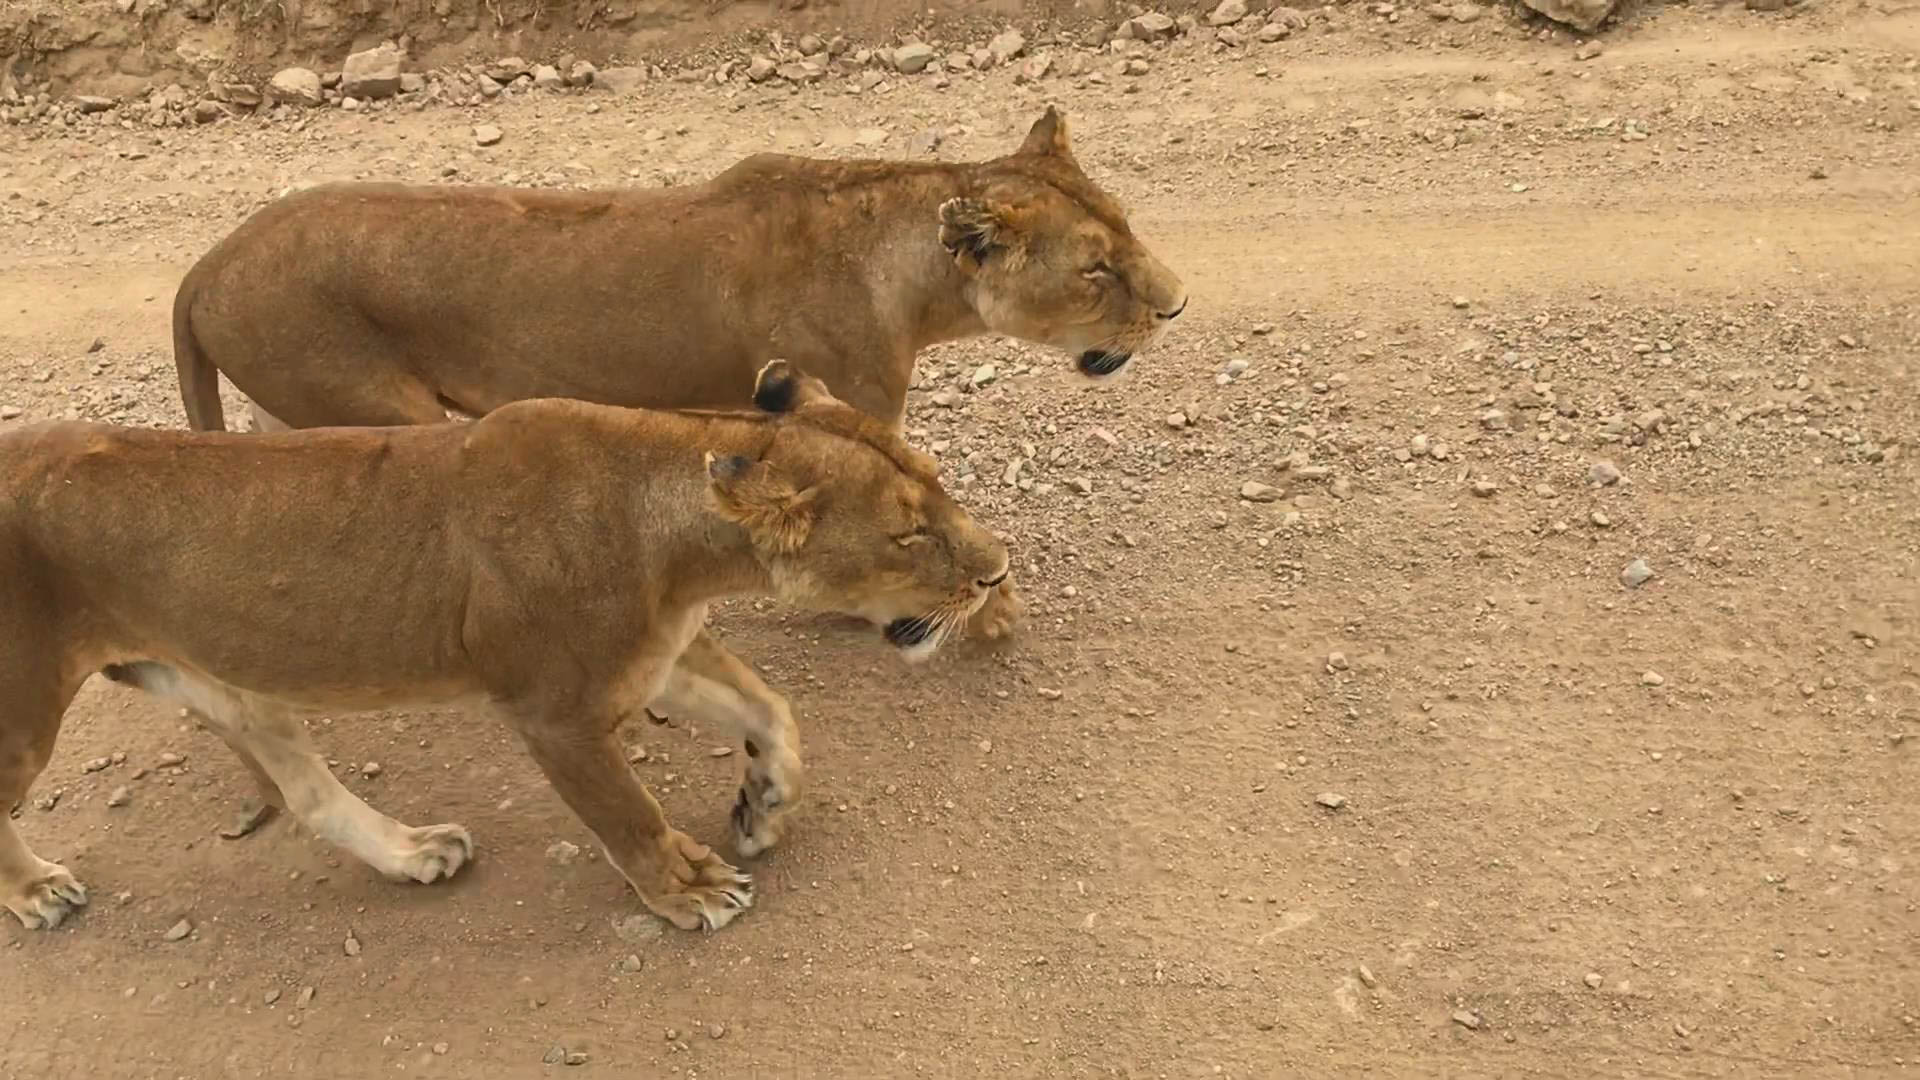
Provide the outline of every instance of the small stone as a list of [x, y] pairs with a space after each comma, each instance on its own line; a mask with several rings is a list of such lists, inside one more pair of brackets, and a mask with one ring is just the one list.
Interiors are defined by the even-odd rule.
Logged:
[[382, 766], [377, 762], [370, 761], [364, 764], [361, 769], [362, 776], [369, 779], [378, 777], [382, 772]]
[[1169, 16], [1156, 12], [1149, 12], [1129, 20], [1124, 25], [1130, 32], [1130, 36], [1136, 40], [1147, 41], [1174, 37], [1178, 32], [1178, 24]]
[[111, 757], [99, 757], [83, 762], [82, 771], [89, 774], [103, 770], [111, 766], [113, 762]]
[[903, 74], [916, 74], [925, 71], [936, 55], [933, 48], [923, 43], [914, 42], [894, 50], [893, 59], [895, 68]]
[[1457, 309], [1466, 309], [1470, 307], [1471, 303], [1470, 298], [1463, 295], [1456, 295], [1451, 298], [1451, 305]]
[[1347, 800], [1343, 795], [1331, 792], [1326, 792], [1317, 796], [1315, 801], [1320, 806], [1330, 810], [1337, 810], [1343, 808]]
[[543, 1055], [542, 1062], [547, 1065], [564, 1065], [568, 1051], [562, 1046], [554, 1045]]
[[636, 954], [629, 954], [620, 961], [620, 969], [622, 973], [631, 974], [640, 972], [643, 968], [643, 960]]
[[542, 64], [534, 66], [531, 73], [534, 85], [542, 89], [558, 89], [566, 86], [566, 81], [555, 66]]
[[1588, 988], [1597, 990], [1602, 986], [1604, 979], [1600, 973], [1596, 972], [1588, 972], [1584, 977], [1583, 981]]
[[1243, 358], [1236, 358], [1229, 361], [1224, 370], [1230, 378], [1237, 378], [1245, 374], [1250, 369], [1250, 363]]
[[1589, 41], [1581, 44], [1574, 50], [1573, 59], [1579, 62], [1585, 62], [1599, 57], [1604, 51], [1603, 47], [1598, 41]]
[[1250, 502], [1263, 503], [1269, 503], [1277, 501], [1283, 495], [1280, 490], [1272, 486], [1255, 481], [1245, 481], [1239, 491], [1240, 498]]
[[450, 1045], [445, 1042], [436, 1042], [432, 1047], [432, 1053], [437, 1056], [446, 1056], [450, 1051]]
[[112, 98], [92, 95], [76, 95], [72, 100], [82, 114], [89, 114], [103, 112], [112, 109], [115, 103]]
[[1654, 671], [1649, 670], [1644, 672], [1641, 677], [1641, 682], [1643, 686], [1652, 687], [1658, 687], [1664, 685], [1665, 680], [1662, 675]]
[[164, 933], [163, 939], [168, 942], [178, 942], [186, 938], [192, 933], [193, 927], [190, 921], [185, 918], [181, 918]]
[[349, 957], [358, 957], [361, 953], [361, 944], [353, 932], [349, 931], [344, 940], [343, 945], [345, 954]]
[[1187, 427], [1190, 421], [1186, 413], [1180, 411], [1176, 411], [1166, 415], [1164, 422], [1170, 428], [1177, 430]]
[[989, 363], [978, 366], [973, 373], [970, 380], [972, 386], [977, 389], [990, 385], [997, 379], [998, 374], [997, 367], [993, 364]]
[[1326, 664], [1328, 671], [1345, 671], [1350, 669], [1350, 663], [1344, 652], [1334, 651], [1329, 653]]
[[315, 996], [316, 991], [314, 987], [310, 986], [302, 987], [297, 995], [295, 1003], [297, 1007], [305, 1008], [310, 1006]]
[[1370, 989], [1377, 988], [1377, 980], [1374, 974], [1367, 965], [1362, 964], [1358, 966], [1357, 971], [1358, 977], [1364, 986]]
[[588, 1054], [583, 1051], [567, 1051], [564, 1056], [564, 1064], [571, 1067], [585, 1065], [590, 1059]]
[[184, 757], [178, 753], [170, 752], [163, 752], [156, 759], [156, 766], [163, 768], [176, 767], [184, 763]]
[[1044, 53], [1027, 58], [1016, 75], [1016, 83], [1029, 83], [1038, 82], [1049, 74], [1053, 67], [1053, 58], [1051, 53]]
[[1623, 478], [1620, 471], [1611, 461], [1596, 461], [1590, 468], [1588, 476], [1590, 483], [1603, 487], [1611, 486], [1618, 483]]
[[131, 798], [130, 789], [125, 785], [114, 788], [107, 798], [106, 805], [111, 808], [123, 807], [129, 803]]
[[1620, 577], [1621, 582], [1626, 588], [1636, 589], [1654, 577], [1654, 573], [1644, 559], [1635, 558], [1626, 565], [1621, 572]]
[[1606, 528], [1611, 527], [1612, 521], [1610, 517], [1602, 511], [1594, 510], [1590, 515], [1591, 522], [1596, 526], [1602, 528]]
[[1462, 1009], [1453, 1012], [1451, 1016], [1452, 1021], [1470, 1030], [1479, 1030], [1484, 1023], [1479, 1013]]
[[727, 1032], [727, 1027], [722, 1023], [715, 1022], [709, 1026], [708, 1031], [710, 1038], [717, 1040], [724, 1038]]
[[228, 825], [220, 829], [218, 833], [223, 839], [236, 840], [249, 835], [276, 815], [278, 809], [270, 804], [259, 802], [250, 802], [245, 804]]
[[597, 71], [592, 82], [593, 88], [605, 90], [617, 96], [624, 96], [637, 92], [648, 80], [647, 72], [642, 68], [634, 66], [621, 66]]
[[1475, 496], [1483, 498], [1489, 497], [1500, 491], [1500, 484], [1490, 480], [1483, 479], [1472, 482], [1471, 491]]
[[589, 61], [582, 60], [574, 63], [568, 71], [567, 80], [569, 85], [577, 88], [591, 86], [595, 81], [597, 74], [597, 67]]
[[957, 408], [963, 401], [962, 395], [952, 390], [943, 390], [933, 394], [930, 399], [935, 406], [948, 409]]
[[557, 840], [546, 849], [546, 855], [549, 860], [563, 867], [572, 865], [580, 856], [581, 850], [577, 845], [565, 840]]
[[5, 406], [0, 406], [0, 420], [11, 420], [19, 418], [23, 413], [24, 410], [18, 406], [9, 405]]
[[626, 917], [615, 924], [615, 933], [623, 942], [636, 946], [656, 941], [662, 936], [664, 925], [660, 919], [648, 913], [643, 913]]
[[278, 988], [271, 988], [264, 996], [264, 1003], [270, 1006], [275, 1004], [282, 998], [282, 991]]
[[504, 136], [500, 128], [491, 124], [476, 125], [472, 130], [473, 138], [476, 144], [483, 147], [493, 146], [501, 142]]
[[773, 73], [780, 70], [780, 65], [763, 56], [757, 56], [747, 62], [747, 82], [765, 82], [773, 77]]
[[1123, 68], [1123, 74], [1136, 77], [1146, 75], [1151, 69], [1150, 65], [1145, 58], [1136, 57], [1127, 60]]

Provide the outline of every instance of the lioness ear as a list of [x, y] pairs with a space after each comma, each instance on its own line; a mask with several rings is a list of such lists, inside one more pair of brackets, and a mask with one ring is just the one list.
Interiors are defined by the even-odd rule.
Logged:
[[1045, 156], [1050, 155], [1071, 157], [1067, 125], [1064, 118], [1054, 106], [1049, 105], [1045, 113], [1034, 123], [1020, 148], [1019, 153]]
[[796, 489], [788, 479], [772, 466], [737, 455], [720, 456], [710, 451], [704, 456], [712, 505], [721, 516], [747, 530], [755, 546], [779, 553], [791, 552], [804, 543], [813, 523], [813, 505], [818, 488]]
[[832, 400], [831, 392], [821, 380], [801, 373], [784, 359], [774, 359], [763, 366], [757, 375], [753, 398], [754, 405], [765, 412], [786, 413], [820, 400]]
[[940, 242], [949, 253], [957, 256], [964, 252], [977, 263], [984, 261], [991, 250], [1000, 243], [1007, 216], [1005, 209], [981, 200], [961, 197], [947, 200], [940, 207]]

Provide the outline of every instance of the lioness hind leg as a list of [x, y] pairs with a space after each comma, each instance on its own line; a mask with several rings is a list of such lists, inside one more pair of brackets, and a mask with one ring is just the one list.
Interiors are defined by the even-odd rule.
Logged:
[[779, 838], [784, 818], [797, 803], [803, 776], [798, 730], [788, 702], [764, 683], [752, 669], [702, 629], [678, 659], [660, 695], [651, 703], [673, 714], [686, 712], [724, 727], [742, 740], [745, 752], [740, 783], [730, 817], [737, 852], [750, 859], [773, 846]]
[[[78, 687], [47, 686], [45, 676], [25, 670], [0, 670], [0, 903], [28, 929], [53, 929], [88, 901], [86, 889], [66, 868], [38, 857], [19, 834], [8, 812], [22, 800], [50, 759], [64, 710]], [[8, 651], [18, 650], [8, 666], [39, 660], [52, 667], [50, 658], [32, 656], [23, 641], [7, 642]]]
[[412, 828], [377, 812], [341, 785], [313, 746], [301, 720], [281, 704], [159, 663], [126, 665], [134, 682], [152, 693], [177, 702], [201, 714], [255, 773], [263, 792], [276, 791], [280, 802], [316, 835], [347, 850], [389, 879], [428, 883], [452, 876], [472, 858], [472, 842], [466, 830], [455, 823]]
[[259, 433], [287, 431], [291, 430], [290, 426], [272, 415], [255, 403], [249, 400], [248, 405], [248, 411], [252, 421], [251, 431]]
[[708, 848], [668, 825], [658, 803], [626, 764], [613, 716], [578, 718], [562, 707], [522, 705], [506, 709], [506, 717], [558, 794], [603, 845], [610, 860], [635, 889], [648, 909], [680, 928], [718, 930], [752, 904], [751, 880]]

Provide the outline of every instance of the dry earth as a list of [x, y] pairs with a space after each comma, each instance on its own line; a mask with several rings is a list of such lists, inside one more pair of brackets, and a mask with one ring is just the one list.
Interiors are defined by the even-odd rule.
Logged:
[[[94, 888], [95, 904], [53, 934], [0, 928], [0, 1074], [8, 1077], [537, 1076], [556, 1046], [609, 1076], [1907, 1076], [1920, 1058], [1919, 584], [1920, 16], [1820, 2], [1791, 17], [1672, 8], [1614, 35], [1596, 59], [1503, 18], [1460, 26], [1331, 8], [1318, 31], [1245, 51], [1156, 46], [1145, 76], [1016, 85], [1012, 71], [794, 89], [657, 83], [632, 96], [514, 95], [485, 107], [312, 112], [184, 129], [0, 127], [0, 415], [183, 425], [169, 360], [168, 301], [185, 266], [254, 207], [292, 184], [342, 176], [544, 183], [687, 181], [767, 146], [905, 157], [935, 127], [944, 158], [980, 158], [1009, 148], [1047, 100], [1067, 110], [1083, 160], [1193, 289], [1189, 316], [1122, 386], [1086, 389], [1057, 357], [992, 340], [925, 356], [910, 423], [981, 516], [1014, 538], [1031, 620], [1007, 650], [958, 649], [915, 671], [842, 623], [740, 605], [719, 625], [799, 706], [811, 771], [808, 806], [790, 841], [758, 865], [759, 906], [715, 936], [659, 932], [505, 731], [448, 711], [326, 718], [316, 725], [348, 785], [405, 821], [464, 821], [484, 852], [454, 883], [391, 886], [282, 820], [239, 842], [216, 837], [250, 782], [214, 736], [100, 679], [87, 685], [19, 825]], [[646, 729], [638, 768], [682, 828], [720, 840], [735, 767], [704, 732]], [[473, 124], [498, 125], [501, 142], [477, 149]]]

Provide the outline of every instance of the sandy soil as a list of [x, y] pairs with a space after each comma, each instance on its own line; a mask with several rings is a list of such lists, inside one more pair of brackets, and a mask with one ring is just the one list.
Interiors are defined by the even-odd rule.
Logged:
[[[463, 821], [483, 853], [448, 886], [396, 887], [282, 820], [238, 842], [216, 835], [251, 785], [214, 736], [101, 679], [85, 688], [19, 826], [95, 890], [86, 915], [49, 934], [0, 925], [0, 1075], [14, 1077], [487, 1076], [1129, 1076], [1874, 1077], [1910, 1074], [1920, 1057], [1919, 789], [1920, 407], [1920, 17], [1832, 3], [1790, 17], [1674, 8], [1617, 33], [1594, 60], [1494, 15], [1468, 26], [1339, 9], [1316, 31], [1250, 50], [1156, 49], [1140, 78], [895, 77], [857, 96], [840, 75], [806, 89], [655, 83], [631, 97], [531, 94], [476, 108], [307, 113], [173, 130], [0, 128], [0, 413], [180, 425], [167, 318], [178, 275], [250, 210], [291, 184], [333, 177], [587, 183], [687, 181], [767, 146], [904, 157], [934, 127], [941, 157], [982, 158], [1011, 147], [1047, 101], [1066, 109], [1082, 160], [1193, 291], [1183, 325], [1119, 387], [1083, 388], [1060, 357], [995, 340], [926, 355], [909, 425], [982, 517], [1014, 538], [1031, 618], [1008, 650], [958, 649], [915, 671], [842, 623], [739, 605], [719, 625], [801, 710], [810, 799], [788, 842], [756, 866], [759, 906], [715, 936], [660, 930], [592, 847], [505, 731], [450, 711], [326, 718], [315, 725], [347, 784], [404, 821]], [[706, 732], [645, 729], [640, 770], [681, 828], [720, 841], [735, 769]], [[988, 362], [1001, 376], [948, 409], [930, 400]], [[470, 127], [486, 122], [505, 138], [477, 149]], [[542, 1065], [557, 1046], [585, 1064]]]

